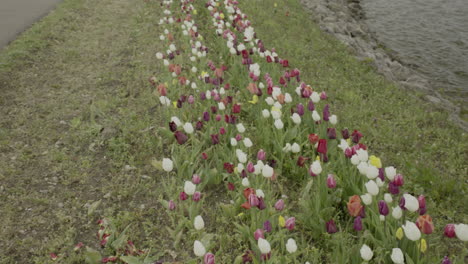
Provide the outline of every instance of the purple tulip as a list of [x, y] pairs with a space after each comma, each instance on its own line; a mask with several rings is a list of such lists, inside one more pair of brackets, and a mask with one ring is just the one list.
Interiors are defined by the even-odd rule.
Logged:
[[387, 204], [384, 200], [380, 200], [378, 203], [379, 213], [384, 216], [387, 216], [389, 213], [389, 209]]
[[304, 114], [304, 108], [303, 104], [299, 103], [296, 108], [297, 115], [298, 114], [301, 116], [305, 115]]
[[270, 221], [268, 220], [264, 222], [263, 227], [263, 228], [267, 233], [272, 231], [272, 226]]
[[198, 121], [196, 124], [196, 130], [202, 130], [203, 128], [203, 122], [202, 121]]
[[388, 189], [391, 194], [395, 195], [399, 193], [399, 187], [392, 182], [389, 182]]
[[258, 210], [263, 210], [267, 207], [266, 206], [265, 202], [263, 198], [259, 198], [259, 203], [257, 207], [260, 209]]
[[354, 221], [353, 227], [355, 231], [361, 231], [362, 229], [362, 218], [359, 216], [357, 216]]
[[254, 194], [250, 194], [248, 198], [249, 203], [251, 207], [257, 207], [259, 204], [259, 200], [258, 196]]
[[330, 113], [329, 109], [329, 105], [328, 104], [326, 105], [325, 106], [323, 110], [323, 120], [325, 121], [329, 121]]
[[209, 112], [205, 111], [203, 114], [203, 120], [207, 122], [210, 120], [210, 116]]
[[336, 129], [334, 128], [327, 128], [327, 137], [330, 139], [336, 139]]
[[188, 102], [189, 104], [193, 104], [195, 100], [193, 96], [194, 95], [190, 95], [188, 98]]
[[312, 100], [311, 99], [308, 103], [308, 110], [311, 111], [311, 112], [315, 110], [315, 106]]
[[332, 219], [326, 223], [326, 227], [327, 233], [332, 234], [337, 232], [338, 231], [335, 223], [333, 219]]
[[406, 210], [405, 205], [405, 199], [402, 195], [399, 201], [399, 206], [402, 210]]
[[183, 201], [188, 199], [188, 195], [184, 192], [181, 192], [179, 196], [179, 199]]
[[445, 256], [441, 263], [442, 264], [452, 264], [452, 263], [448, 257], [446, 256]]

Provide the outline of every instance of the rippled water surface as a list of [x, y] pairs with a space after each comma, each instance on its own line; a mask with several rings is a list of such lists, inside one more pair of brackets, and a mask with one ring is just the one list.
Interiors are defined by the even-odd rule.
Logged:
[[387, 47], [397, 52], [404, 62], [417, 65], [418, 69], [435, 81], [435, 88], [443, 95], [463, 108], [463, 112], [467, 112], [468, 96], [468, 0], [362, 0], [361, 4], [366, 14], [367, 22], [370, 28]]

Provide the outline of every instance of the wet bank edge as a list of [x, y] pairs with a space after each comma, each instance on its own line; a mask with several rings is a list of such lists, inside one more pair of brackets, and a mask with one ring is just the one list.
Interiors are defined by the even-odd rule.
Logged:
[[324, 31], [332, 35], [351, 49], [359, 60], [371, 60], [377, 71], [389, 80], [394, 82], [404, 89], [421, 92], [424, 94], [424, 99], [439, 108], [448, 112], [451, 120], [457, 125], [468, 133], [468, 122], [460, 118], [460, 108], [445, 98], [434, 89], [433, 85], [429, 79], [403, 63], [396, 58], [390, 51], [384, 49], [384, 45], [378, 41], [376, 37], [370, 30], [364, 20], [365, 16], [364, 12], [360, 4], [360, 0], [300, 0], [301, 4], [311, 13], [313, 19], [320, 27]]

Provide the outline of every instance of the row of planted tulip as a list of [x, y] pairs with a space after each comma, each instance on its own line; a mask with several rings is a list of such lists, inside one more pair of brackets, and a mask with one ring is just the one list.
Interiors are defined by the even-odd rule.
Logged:
[[[440, 243], [443, 238], [435, 237], [433, 220], [427, 212], [425, 197], [421, 195], [416, 197], [404, 191], [404, 176], [391, 166], [384, 167], [378, 157], [370, 155], [359, 131], [339, 128], [337, 115], [333, 114], [326, 92], [318, 91], [301, 80], [301, 70], [294, 68], [273, 49], [267, 49], [266, 44], [257, 35], [247, 15], [241, 11], [236, 0], [199, 2], [189, 0], [171, 1], [162, 1], [165, 17], [159, 21], [165, 32], [159, 37], [168, 50], [155, 54], [170, 71], [149, 79], [156, 89], [162, 108], [161, 113], [167, 120], [169, 127], [161, 133], [174, 138], [176, 142], [167, 148], [169, 157], [162, 160], [162, 169], [167, 172], [164, 180], [169, 198], [166, 204], [171, 218], [175, 245], [180, 242], [181, 234], [188, 232], [193, 240], [194, 255], [207, 263], [212, 263], [223, 254], [223, 248], [215, 243], [216, 236], [206, 231], [203, 215], [206, 188], [217, 186], [227, 190], [228, 203], [220, 201], [223, 214], [231, 218], [234, 231], [243, 237], [236, 261], [244, 263], [301, 263], [305, 262], [358, 263], [364, 262], [387, 263], [429, 263], [438, 257], [428, 256], [427, 250], [431, 243]], [[445, 237], [468, 241], [468, 226], [464, 224], [447, 224], [443, 232]], [[334, 254], [326, 254], [326, 259], [317, 259], [310, 241], [323, 241]], [[296, 197], [288, 196], [286, 191], [293, 186], [300, 189]], [[183, 184], [183, 190], [175, 197], [170, 187]], [[451, 263], [448, 255], [438, 262]], [[202, 20], [204, 24], [197, 24], [195, 18]], [[210, 41], [204, 43], [206, 35]]]

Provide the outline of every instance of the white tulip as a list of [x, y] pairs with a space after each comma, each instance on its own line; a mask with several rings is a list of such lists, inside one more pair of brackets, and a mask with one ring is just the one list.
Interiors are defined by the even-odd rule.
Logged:
[[195, 217], [194, 222], [194, 226], [196, 230], [200, 230], [204, 228], [205, 224], [203, 218], [199, 215]]
[[195, 73], [197, 72], [197, 69], [194, 65], [191, 69], [192, 72]]
[[241, 172], [245, 169], [244, 164], [240, 163], [238, 163], [237, 167], [237, 171], [240, 172]]
[[265, 102], [269, 105], [273, 105], [274, 103], [274, 99], [271, 97], [267, 97], [265, 100]]
[[317, 111], [315, 109], [312, 113], [312, 117], [315, 122], [316, 120], [316, 122], [321, 120], [321, 118]]
[[272, 110], [271, 113], [272, 118], [275, 120], [280, 119], [281, 117], [281, 111], [277, 110]]
[[231, 146], [237, 146], [237, 144], [238, 144], [236, 139], [235, 138], [231, 138], [230, 141]]
[[225, 106], [223, 102], [219, 102], [218, 105], [219, 110], [225, 110]]
[[239, 133], [244, 133], [246, 129], [245, 128], [243, 124], [241, 123], [240, 123], [236, 125], [236, 127]]
[[390, 203], [392, 203], [393, 199], [391, 195], [392, 194], [386, 193], [384, 195], [384, 199], [387, 204]]
[[378, 187], [380, 188], [384, 186], [384, 182], [379, 178], [378, 178], [375, 180]]
[[169, 65], [169, 61], [165, 59], [164, 58], [163, 62], [165, 66], [168, 66]]
[[392, 211], [392, 217], [398, 220], [399, 219], [402, 217], [402, 213], [403, 213], [401, 208], [398, 206], [397, 206], [393, 208]]
[[370, 205], [372, 202], [372, 196], [368, 193], [365, 194], [360, 196], [361, 198], [361, 199], [365, 205]]
[[391, 256], [391, 260], [396, 264], [404, 264], [404, 256], [402, 250], [399, 248], [393, 248], [392, 251]]
[[346, 140], [345, 139], [341, 139], [340, 142], [341, 143], [337, 146], [344, 151], [349, 147], [349, 146]]
[[301, 118], [299, 114], [295, 113], [291, 116], [291, 118], [295, 124], [299, 125], [300, 123], [301, 125]]
[[329, 118], [329, 120], [332, 125], [336, 125], [338, 121], [337, 118], [337, 116], [335, 115], [331, 115]]
[[284, 152], [286, 152], [286, 153], [291, 151], [292, 147], [290, 143], [286, 143], [285, 147], [281, 150]]
[[205, 95], [208, 100], [211, 99], [211, 91], [207, 90], [209, 91], [206, 91]]
[[315, 161], [311, 164], [310, 169], [315, 175], [319, 175], [322, 171], [322, 167], [321, 166], [320, 161]]
[[289, 93], [285, 93], [285, 103], [291, 103], [292, 102], [292, 98], [290, 94]]
[[282, 121], [280, 120], [282, 119], [277, 119], [279, 120], [275, 120], [274, 125], [276, 128], [280, 130], [281, 129], [283, 129], [284, 125]]
[[185, 193], [189, 195], [193, 195], [194, 194], [196, 189], [196, 185], [194, 184], [190, 181], [185, 181], [184, 190]]
[[419, 208], [419, 203], [417, 199], [413, 196], [409, 194], [404, 194], [403, 196], [405, 200], [405, 204], [404, 206], [408, 211], [412, 212], [416, 212]]
[[360, 164], [360, 161], [357, 155], [355, 153], [351, 158], [351, 162], [353, 165], [357, 165]]
[[266, 118], [270, 117], [270, 113], [267, 109], [263, 109], [265, 110], [262, 110], [262, 114], [264, 118]]
[[156, 53], [157, 60], [158, 59], [162, 59], [163, 58], [163, 54], [160, 52]]
[[421, 233], [419, 229], [416, 224], [407, 220], [405, 225], [402, 225], [402, 227], [404, 231], [405, 236], [409, 239], [413, 241], [416, 241], [420, 239], [421, 237]]
[[206, 250], [204, 246], [200, 241], [196, 240], [194, 243], [194, 254], [198, 257], [202, 257], [206, 254]]
[[379, 170], [375, 166], [369, 165], [367, 169], [367, 173], [366, 175], [368, 179], [373, 179], [377, 178], [379, 174]]
[[271, 251], [271, 247], [268, 241], [262, 238], [259, 238], [258, 241], [258, 246], [260, 250], [261, 253], [263, 254], [267, 254]]
[[249, 182], [248, 178], [243, 178], [242, 181], [242, 185], [245, 187], [249, 187], [250, 186], [250, 182]]
[[262, 169], [262, 175], [267, 178], [271, 178], [273, 175], [274, 171], [272, 167], [271, 167], [267, 164], [268, 165], [264, 165]]
[[257, 197], [262, 198], [266, 197], [265, 196], [264, 192], [260, 189], [257, 189], [255, 193], [256, 193]]
[[247, 154], [242, 152], [241, 154], [240, 152], [237, 156], [240, 163], [246, 163], [247, 161]]
[[371, 249], [365, 244], [364, 243], [360, 250], [360, 252], [361, 258], [365, 260], [366, 261], [370, 261], [372, 259], [373, 255], [373, 253]]
[[289, 239], [288, 240], [286, 244], [286, 248], [289, 253], [293, 253], [297, 251], [297, 245], [295, 240], [291, 238]]
[[375, 196], [379, 193], [379, 188], [376, 183], [375, 181], [371, 180], [369, 181], [365, 184], [365, 185], [367, 192], [372, 195]]
[[198, 88], [197, 87], [197, 84], [194, 82], [191, 83], [191, 88], [194, 89]]
[[291, 147], [291, 151], [294, 153], [299, 153], [301, 149], [299, 145], [300, 144], [294, 143]]
[[310, 98], [314, 103], [318, 103], [320, 100], [320, 95], [316, 92], [315, 91], [311, 94]]
[[253, 145], [252, 141], [248, 138], [246, 138], [243, 140], [244, 146], [245, 144], [245, 147], [249, 148], [253, 146]]
[[390, 181], [393, 181], [396, 175], [396, 169], [392, 166], [390, 166], [385, 168], [385, 173], [387, 177]]
[[173, 162], [172, 160], [167, 158], [163, 158], [162, 165], [164, 171], [169, 172], [173, 170]]
[[169, 48], [171, 51], [175, 51], [176, 50], [176, 46], [174, 44], [170, 44]]
[[369, 166], [368, 165], [366, 162], [362, 162], [362, 160], [357, 167], [360, 173], [360, 174], [365, 176], [367, 175]]
[[459, 239], [466, 242], [467, 240], [468, 242], [468, 225], [466, 224], [456, 224], [455, 227], [455, 233], [458, 239]]
[[362, 149], [358, 149], [356, 152], [356, 153], [358, 156], [361, 162], [367, 162], [368, 160], [368, 152], [366, 150]]
[[185, 123], [183, 127], [184, 131], [189, 134], [192, 134], [194, 131], [193, 125], [190, 123]]

